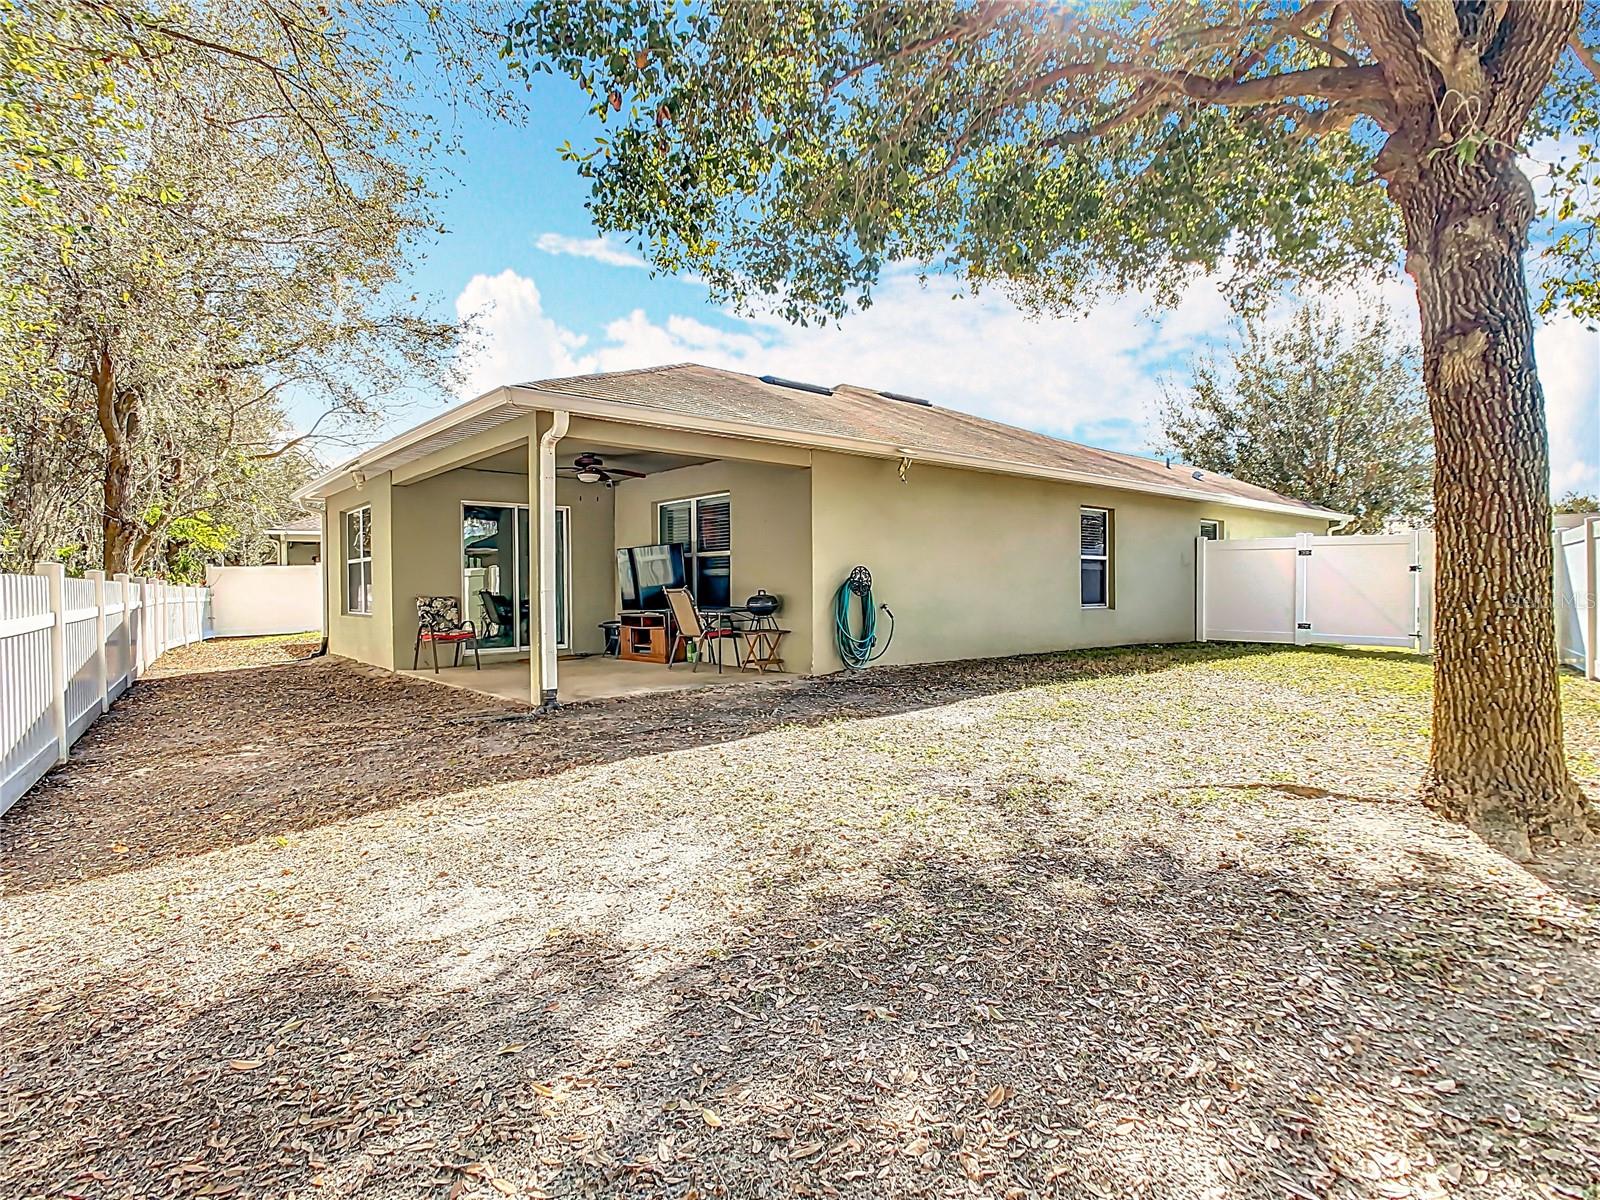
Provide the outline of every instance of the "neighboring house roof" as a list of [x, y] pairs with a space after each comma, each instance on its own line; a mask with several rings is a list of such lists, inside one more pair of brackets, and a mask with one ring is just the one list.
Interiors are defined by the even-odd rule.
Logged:
[[272, 536], [284, 535], [291, 540], [320, 540], [322, 532], [322, 517], [320, 513], [308, 513], [263, 531]]
[[501, 389], [459, 406], [328, 473], [302, 491], [301, 496], [320, 498], [349, 485], [339, 482], [355, 471], [372, 474], [397, 467], [532, 409], [563, 409], [582, 415], [791, 444], [1030, 476], [1039, 476], [1337, 520], [1348, 515], [1217, 474], [1069, 442], [895, 393], [851, 385], [821, 388], [689, 363], [636, 370], [557, 378]]

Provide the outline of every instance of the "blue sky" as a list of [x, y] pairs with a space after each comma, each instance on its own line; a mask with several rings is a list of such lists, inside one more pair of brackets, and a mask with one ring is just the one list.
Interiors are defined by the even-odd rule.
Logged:
[[[447, 230], [417, 265], [410, 283], [442, 314], [476, 318], [484, 335], [469, 360], [461, 394], [423, 397], [357, 438], [371, 443], [494, 385], [581, 371], [620, 369], [684, 360], [828, 383], [851, 382], [921, 395], [943, 404], [1108, 448], [1147, 454], [1155, 443], [1150, 414], [1164, 377], [1182, 378], [1188, 360], [1227, 343], [1234, 326], [1228, 306], [1206, 281], [1193, 285], [1176, 311], [1155, 312], [1137, 295], [1109, 301], [1076, 318], [1032, 321], [997, 293], [952, 299], [952, 282], [923, 288], [909, 272], [891, 272], [870, 309], [830, 328], [796, 329], [776, 320], [740, 318], [709, 303], [704, 288], [690, 280], [652, 276], [622, 238], [599, 239], [588, 221], [585, 185], [557, 153], [563, 141], [586, 146], [597, 131], [575, 86], [542, 75], [530, 95], [530, 119], [519, 127], [463, 112], [454, 120], [464, 153], [452, 156], [439, 216]], [[1600, 491], [1600, 336], [1568, 320], [1541, 328], [1537, 349], [1548, 398], [1555, 490]], [[1327, 297], [1354, 313], [1379, 302], [1392, 306], [1400, 329], [1415, 329], [1415, 302], [1408, 282], [1397, 273], [1352, 293]]]

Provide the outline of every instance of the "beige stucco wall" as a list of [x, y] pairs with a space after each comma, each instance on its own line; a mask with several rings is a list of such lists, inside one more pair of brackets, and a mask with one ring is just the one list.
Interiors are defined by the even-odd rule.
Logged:
[[[336, 615], [330, 618], [330, 651], [391, 668], [411, 666], [416, 633], [414, 598], [418, 595], [462, 595], [460, 526], [462, 502], [528, 504], [528, 476], [466, 468], [448, 471], [404, 486], [390, 487], [388, 475], [369, 481], [364, 491], [343, 493], [332, 502], [350, 509], [381, 492], [388, 503], [374, 506], [374, 530], [385, 549], [375, 564], [373, 618], [342, 614], [342, 564], [336, 564], [329, 580], [338, 590]], [[597, 652], [603, 647], [598, 622], [615, 616], [612, 491], [560, 480], [556, 500], [571, 511], [573, 651]], [[398, 557], [389, 552], [392, 528], [401, 529], [402, 550]], [[481, 619], [475, 598], [467, 596], [465, 615], [476, 624]], [[387, 624], [389, 643], [386, 654], [378, 648], [383, 635], [377, 624]], [[385, 578], [381, 592], [378, 578], [380, 566]]]
[[[402, 547], [394, 565], [394, 592], [397, 602], [394, 618], [394, 655], [403, 668], [411, 667], [416, 635], [415, 597], [419, 595], [462, 595], [461, 509], [463, 501], [510, 504], [528, 504], [528, 480], [525, 474], [457, 469], [393, 489], [393, 507], [397, 529], [401, 530]], [[481, 619], [476, 597], [465, 597], [464, 617], [478, 625]]]
[[[393, 590], [391, 574], [393, 531], [390, 476], [385, 473], [369, 478], [362, 487], [349, 489], [327, 498], [326, 505], [329, 552], [323, 557], [326, 575], [327, 621], [329, 652], [389, 669], [395, 668], [394, 647]], [[345, 553], [344, 513], [367, 504], [372, 508], [373, 578], [372, 612], [369, 616], [345, 613], [344, 565]]]
[[572, 643], [570, 648], [572, 653], [600, 653], [604, 647], [599, 622], [615, 619], [617, 607], [614, 556], [614, 502], [618, 490], [558, 478], [556, 492], [558, 505], [568, 506], [570, 514], [570, 593]]
[[[816, 673], [840, 669], [832, 632], [834, 593], [857, 562], [872, 570], [876, 599], [894, 609], [897, 627], [885, 663], [925, 662], [1059, 650], [1074, 647], [1192, 640], [1194, 633], [1194, 541], [1201, 518], [1223, 520], [1227, 537], [1276, 536], [1302, 531], [1326, 533], [1327, 521], [1285, 517], [1120, 491], [914, 464], [902, 484], [894, 462], [816, 451], [811, 477], [813, 552], [813, 635]], [[1085, 504], [1113, 511], [1113, 607], [1087, 610], [1079, 604], [1078, 511]]]
[[811, 490], [809, 473], [805, 468], [746, 461], [720, 460], [631, 480], [616, 487], [616, 547], [649, 544], [659, 540], [656, 507], [661, 502], [725, 492], [731, 496], [731, 598], [736, 604], [761, 588], [783, 597], [785, 607], [779, 615], [780, 625], [792, 631], [781, 648], [787, 670], [810, 672], [813, 649], [811, 599]]
[[[556, 502], [571, 509], [571, 622], [574, 652], [597, 652], [602, 646], [598, 623], [616, 614], [614, 548], [656, 541], [657, 503], [726, 491], [732, 496], [732, 593], [736, 601], [762, 587], [785, 597], [782, 625], [792, 630], [783, 652], [789, 670], [824, 673], [841, 667], [833, 648], [832, 595], [853, 565], [863, 563], [873, 571], [878, 599], [894, 607], [898, 626], [886, 662], [916, 662], [1051, 651], [1075, 647], [1188, 640], [1194, 636], [1194, 541], [1201, 519], [1220, 520], [1229, 539], [1328, 531], [1324, 520], [1283, 516], [1127, 492], [914, 464], [903, 484], [892, 461], [575, 420], [581, 442], [732, 456], [607, 488], [559, 480]], [[403, 486], [384, 473], [329, 499], [328, 628], [330, 651], [385, 667], [409, 667], [415, 634], [414, 596], [461, 593], [459, 509], [464, 500], [527, 504], [527, 475], [459, 467], [432, 474], [422, 460], [407, 467]], [[1078, 509], [1088, 503], [1113, 512], [1113, 606], [1086, 610], [1078, 602]], [[373, 507], [374, 613], [362, 617], [343, 612], [343, 512], [364, 503]], [[525, 422], [532, 437], [550, 419]], [[766, 453], [781, 457], [785, 464], [757, 461]]]

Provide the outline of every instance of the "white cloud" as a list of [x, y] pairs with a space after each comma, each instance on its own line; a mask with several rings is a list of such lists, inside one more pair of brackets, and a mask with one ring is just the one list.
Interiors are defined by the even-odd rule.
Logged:
[[475, 337], [463, 355], [464, 377], [460, 391], [464, 397], [472, 397], [503, 385], [576, 373], [589, 369], [575, 356], [587, 339], [562, 326], [544, 312], [540, 293], [533, 280], [508, 269], [494, 276], [474, 275], [455, 302], [458, 319], [475, 323]]
[[[831, 327], [795, 328], [772, 316], [734, 318], [718, 325], [677, 314], [656, 321], [637, 308], [610, 322], [592, 345], [544, 313], [534, 281], [509, 271], [473, 279], [456, 307], [467, 312], [487, 298], [499, 303], [485, 329], [485, 347], [470, 365], [471, 395], [500, 384], [569, 373], [619, 370], [688, 360], [753, 374], [774, 374], [828, 385], [848, 382], [916, 395], [968, 412], [1121, 450], [1144, 453], [1152, 446], [1150, 420], [1164, 372], [1182, 376], [1188, 359], [1232, 335], [1233, 313], [1214, 285], [1204, 280], [1190, 287], [1176, 309], [1155, 311], [1137, 294], [1108, 300], [1082, 316], [1031, 319], [997, 291], [952, 298], [948, 284], [935, 280], [924, 288], [910, 271], [890, 271], [870, 307]], [[1539, 329], [1536, 347], [1550, 415], [1553, 489], [1600, 491], [1600, 338], [1574, 321], [1556, 321]], [[1355, 291], [1329, 293], [1326, 301], [1352, 317], [1386, 306], [1400, 331], [1414, 336], [1418, 322], [1410, 280], [1390, 276]], [[1269, 316], [1284, 319], [1295, 306], [1285, 302]]]
[[535, 247], [544, 253], [589, 259], [613, 266], [642, 269], [649, 266], [642, 257], [608, 234], [589, 238], [579, 238], [546, 231], [535, 238]]
[[1561, 318], [1542, 326], [1535, 333], [1535, 356], [1545, 393], [1551, 455], [1551, 489], [1556, 497], [1572, 490], [1591, 495], [1600, 494], [1600, 335], [1573, 318]]

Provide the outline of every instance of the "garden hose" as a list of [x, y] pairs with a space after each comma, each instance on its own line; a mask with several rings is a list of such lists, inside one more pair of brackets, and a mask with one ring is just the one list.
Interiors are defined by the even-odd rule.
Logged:
[[[881, 657], [888, 649], [894, 633], [894, 615], [888, 605], [875, 605], [870, 571], [864, 566], [857, 565], [836, 593], [834, 604], [835, 638], [839, 656], [848, 669], [859, 670]], [[889, 628], [881, 646], [875, 648], [877, 640], [877, 611], [880, 606], [889, 617]], [[852, 595], [859, 599], [861, 611], [861, 627], [859, 633], [852, 631], [850, 605]]]

